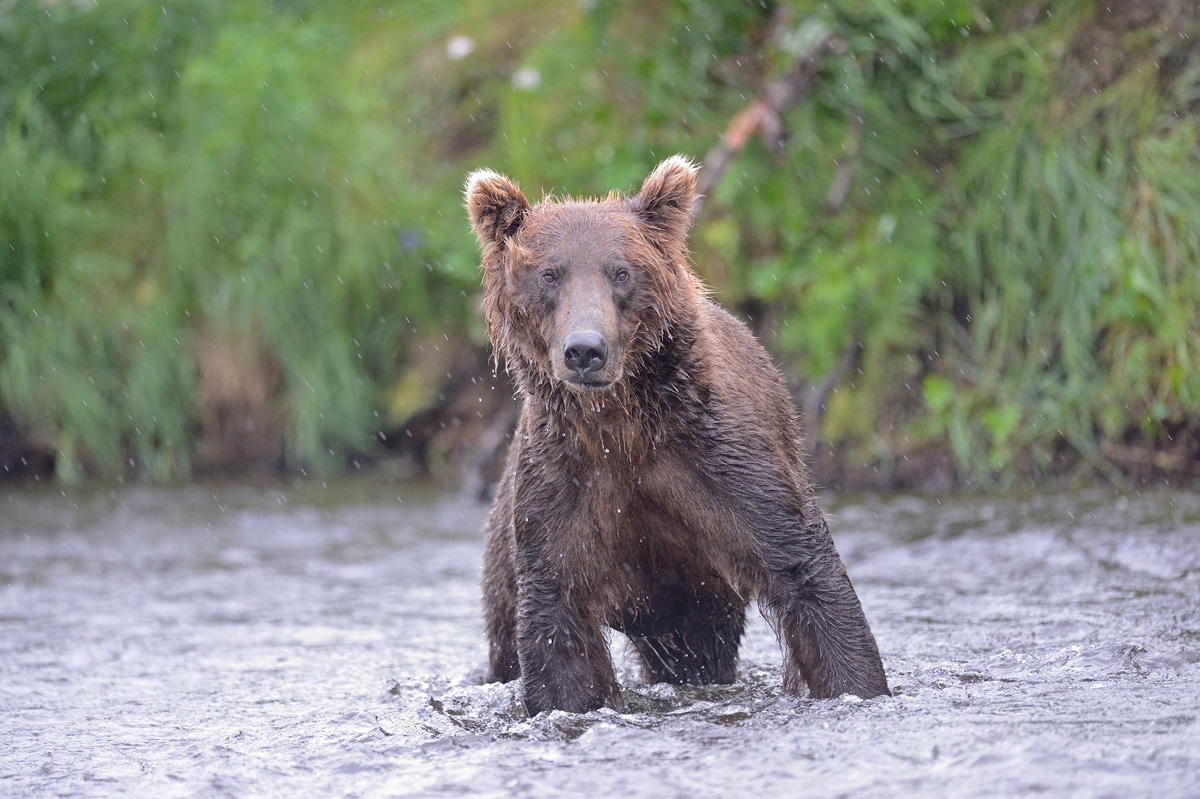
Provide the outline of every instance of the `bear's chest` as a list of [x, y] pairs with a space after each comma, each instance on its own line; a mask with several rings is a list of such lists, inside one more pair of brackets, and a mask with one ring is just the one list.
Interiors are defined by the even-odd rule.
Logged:
[[687, 460], [668, 452], [654, 451], [635, 464], [615, 458], [592, 465], [582, 483], [581, 493], [592, 544], [612, 554], [612, 559], [623, 568], [629, 563], [672, 560], [693, 561], [697, 559], [703, 530], [693, 528], [693, 518], [699, 502], [700, 481]]

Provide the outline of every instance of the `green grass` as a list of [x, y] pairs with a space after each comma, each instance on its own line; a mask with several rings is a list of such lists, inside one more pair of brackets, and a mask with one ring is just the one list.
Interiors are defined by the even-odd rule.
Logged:
[[[858, 353], [820, 416], [821, 437], [850, 461], [887, 465], [924, 448], [952, 451], [961, 482], [1004, 485], [1121, 474], [1111, 447], [1169, 448], [1180, 433], [1200, 434], [1200, 147], [1200, 21], [1182, 4], [1011, 3], [927, 0], [764, 4], [737, 0], [579, 5], [530, 0], [381, 4], [182, 2], [159, 7], [121, 0], [99, 4], [14, 4], [0, 12], [0, 364], [0, 407], [56, 453], [59, 475], [174, 479], [208, 468], [213, 376], [199, 368], [198, 349], [220, 344], [245, 355], [230, 390], [271, 373], [268, 417], [278, 419], [282, 464], [296, 470], [334, 472], [433, 397], [441, 377], [417, 353], [444, 338], [482, 343], [476, 253], [460, 208], [462, 176], [482, 164], [512, 174], [534, 199], [544, 192], [595, 194], [634, 187], [660, 158], [679, 151], [702, 159], [732, 117], [787, 68], [800, 41], [829, 32], [840, 45], [819, 63], [811, 93], [784, 115], [789, 137], [779, 152], [754, 139], [714, 188], [692, 238], [696, 265], [722, 301], [748, 315], [802, 392], [822, 383], [849, 347]], [[446, 55], [449, 38], [469, 35], [475, 49], [458, 61]], [[831, 187], [848, 174], [849, 192], [831, 209]]]

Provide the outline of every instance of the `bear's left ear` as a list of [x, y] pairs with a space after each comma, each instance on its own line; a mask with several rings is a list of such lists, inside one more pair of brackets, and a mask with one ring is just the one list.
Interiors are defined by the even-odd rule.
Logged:
[[683, 239], [693, 219], [693, 214], [697, 198], [696, 187], [696, 175], [698, 168], [690, 159], [682, 155], [675, 155], [660, 163], [645, 180], [638, 195], [630, 199], [630, 210], [642, 218], [658, 236], [668, 239]]
[[487, 169], [480, 169], [470, 174], [467, 179], [464, 192], [465, 202], [472, 228], [485, 250], [490, 246], [502, 246], [504, 241], [517, 233], [530, 210], [530, 205], [515, 183], [506, 177]]

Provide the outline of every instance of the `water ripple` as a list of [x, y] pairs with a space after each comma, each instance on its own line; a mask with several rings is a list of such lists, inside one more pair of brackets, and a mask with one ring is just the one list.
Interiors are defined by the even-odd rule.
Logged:
[[362, 482], [338, 486], [8, 491], [0, 504], [0, 796], [41, 796], [387, 797], [804, 795], [809, 796], [1130, 796], [1193, 797], [1200, 758], [1200, 497], [1191, 493], [1036, 495], [1004, 498], [877, 496], [832, 501], [833, 529], [881, 646], [895, 696], [871, 700], [794, 698], [782, 694], [776, 636], [757, 615], [748, 624], [737, 681], [731, 686], [677, 687], [642, 683], [628, 642], [614, 633], [612, 646], [626, 710], [527, 717], [516, 685], [481, 684], [485, 652], [477, 600], [483, 509], [456, 497], [398, 496], [393, 487]]

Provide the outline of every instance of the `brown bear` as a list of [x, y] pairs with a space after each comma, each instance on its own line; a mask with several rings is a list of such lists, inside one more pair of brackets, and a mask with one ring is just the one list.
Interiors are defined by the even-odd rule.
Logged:
[[755, 598], [781, 638], [784, 690], [820, 698], [852, 693], [867, 698], [889, 693], [876, 642], [835, 547], [802, 460], [797, 415], [778, 373], [747, 327], [710, 300], [689, 264], [686, 238], [696, 200], [696, 166], [677, 155], [658, 165], [633, 198], [612, 194], [600, 201], [546, 200], [532, 207], [513, 181], [485, 169], [470, 174], [464, 190], [470, 222], [481, 246], [486, 324], [495, 352], [515, 377], [522, 409], [486, 532], [483, 597], [492, 679], [506, 682], [521, 677], [528, 714], [555, 709], [581, 712], [621, 703], [604, 627], [628, 635], [648, 681], [685, 684], [732, 683], [748, 602]]

